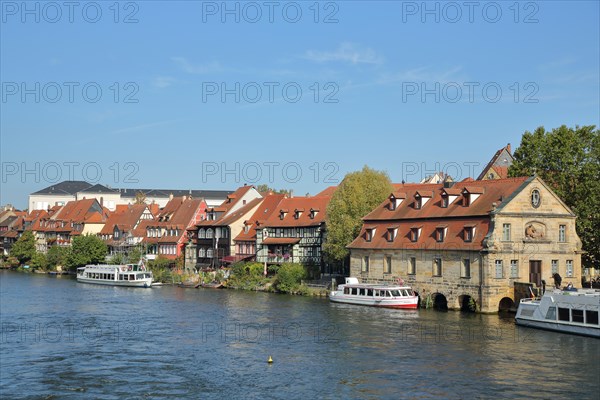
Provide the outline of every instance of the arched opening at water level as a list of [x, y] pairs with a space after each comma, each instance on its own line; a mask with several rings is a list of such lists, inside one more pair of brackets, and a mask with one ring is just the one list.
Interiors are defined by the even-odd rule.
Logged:
[[513, 300], [509, 297], [505, 297], [500, 300], [498, 308], [499, 313], [500, 312], [504, 312], [515, 311], [515, 304]]
[[477, 306], [476, 302], [474, 298], [468, 295], [460, 295], [459, 298], [460, 310], [464, 312], [476, 312], [477, 308]]
[[434, 295], [433, 293], [433, 308], [440, 311], [447, 311], [448, 309], [448, 303], [446, 298], [443, 294], [439, 293], [435, 293]]

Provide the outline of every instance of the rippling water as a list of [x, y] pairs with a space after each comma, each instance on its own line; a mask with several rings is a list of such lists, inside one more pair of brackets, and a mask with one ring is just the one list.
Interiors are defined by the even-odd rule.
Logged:
[[[512, 318], [451, 312], [386, 310], [330, 303], [326, 300], [291, 296], [226, 290], [188, 289], [167, 286], [148, 289], [120, 288], [81, 284], [70, 278], [23, 274], [3, 271], [0, 275], [1, 338], [0, 347], [0, 394], [3, 399], [30, 398], [50, 399], [88, 398], [111, 399], [136, 398], [330, 398], [598, 398], [600, 391], [600, 341], [596, 339], [515, 327]], [[275, 360], [273, 364], [266, 363], [269, 356]]]

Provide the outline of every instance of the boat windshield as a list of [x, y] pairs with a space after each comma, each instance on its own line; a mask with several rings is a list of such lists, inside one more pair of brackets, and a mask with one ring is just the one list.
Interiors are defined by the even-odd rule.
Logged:
[[392, 290], [391, 292], [392, 296], [397, 297], [402, 296], [401, 292], [399, 291], [401, 290]]

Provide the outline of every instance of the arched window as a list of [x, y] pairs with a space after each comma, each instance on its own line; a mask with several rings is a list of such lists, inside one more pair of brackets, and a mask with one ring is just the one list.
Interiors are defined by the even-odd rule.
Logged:
[[206, 256], [206, 249], [204, 248], [199, 248], [198, 253], [198, 257], [203, 258], [207, 257]]
[[211, 248], [209, 248], [206, 253], [206, 257], [209, 258], [213, 258], [213, 249]]
[[206, 232], [206, 238], [211, 239], [213, 238], [213, 232], [212, 228], [208, 228]]
[[198, 232], [199, 238], [206, 238], [206, 232], [204, 228], [200, 228], [202, 229], [199, 229], [199, 234]]

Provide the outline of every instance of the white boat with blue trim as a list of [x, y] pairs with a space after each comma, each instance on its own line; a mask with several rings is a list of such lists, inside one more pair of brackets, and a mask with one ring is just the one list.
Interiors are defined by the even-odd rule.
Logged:
[[107, 285], [133, 287], [141, 287], [148, 288], [152, 286], [153, 277], [152, 272], [147, 270], [143, 262], [137, 264], [113, 265], [88, 265], [77, 269], [77, 282], [87, 283]]
[[594, 289], [576, 289], [566, 290], [554, 289], [543, 294], [542, 298], [528, 298], [520, 301], [515, 320], [518, 325], [555, 331], [582, 335], [600, 338], [599, 312], [600, 308], [600, 290]]

